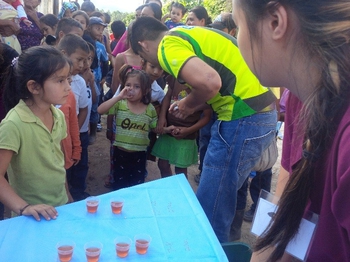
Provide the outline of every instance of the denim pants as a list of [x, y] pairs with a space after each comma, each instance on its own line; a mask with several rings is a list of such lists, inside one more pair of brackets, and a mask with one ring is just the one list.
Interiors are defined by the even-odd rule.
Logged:
[[4, 207], [3, 203], [0, 202], [0, 220], [3, 220], [4, 218]]
[[200, 163], [198, 168], [201, 172], [202, 170], [203, 164], [205, 155], [208, 147], [211, 136], [211, 128], [217, 119], [217, 115], [214, 111], [210, 120], [205, 126], [200, 129], [199, 136], [199, 157]]
[[[262, 190], [266, 190], [264, 191], [270, 192], [271, 186], [272, 172], [272, 168], [270, 168], [262, 172], [256, 172], [256, 176], [252, 178], [252, 179], [249, 186], [250, 197], [251, 196], [253, 203], [250, 209], [254, 212], [259, 198], [260, 192]], [[238, 190], [237, 199], [237, 203], [236, 210], [241, 210], [245, 209], [246, 205], [248, 185], [248, 178], [247, 178], [240, 189]]]
[[74, 166], [74, 165], [66, 171], [67, 177], [67, 181], [70, 188], [70, 192], [74, 200], [77, 201], [84, 199], [86, 195], [85, 194], [84, 192], [86, 188], [86, 178], [88, 174], [88, 153], [89, 137], [88, 132], [83, 132], [85, 133], [80, 133], [80, 138], [82, 150], [81, 157], [81, 159], [78, 164]]
[[263, 152], [275, 137], [277, 116], [274, 110], [269, 112], [259, 113], [236, 120], [230, 121], [223, 121], [217, 120], [213, 125], [211, 131], [211, 137], [205, 157], [201, 176], [201, 180], [197, 192], [197, 197], [213, 228], [216, 235], [221, 243], [228, 242], [229, 230], [235, 214], [237, 198], [237, 191], [246, 179]]

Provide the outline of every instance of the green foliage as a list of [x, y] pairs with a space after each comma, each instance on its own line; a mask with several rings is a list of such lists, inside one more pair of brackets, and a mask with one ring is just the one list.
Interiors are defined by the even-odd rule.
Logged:
[[225, 11], [226, 12], [231, 12], [232, 10], [232, 0], [203, 0], [203, 5], [207, 10], [210, 17], [214, 20], [216, 16]]
[[[107, 11], [107, 12], [111, 17], [111, 24], [114, 21], [119, 20], [123, 21], [127, 27], [129, 25], [131, 21], [135, 19], [135, 14], [134, 12], [130, 13], [120, 12], [121, 11], [116, 11], [110, 12], [112, 11]], [[104, 12], [103, 10], [99, 10], [100, 12]]]
[[[178, 2], [182, 4], [189, 10], [196, 6], [200, 5], [205, 7], [207, 9], [209, 16], [213, 19], [222, 12], [232, 12], [232, 0], [178, 0]], [[131, 21], [135, 19], [135, 15], [134, 12], [130, 13], [126, 13], [118, 11], [106, 11], [111, 17], [111, 22], [116, 20], [120, 20], [124, 22], [128, 26]], [[163, 6], [162, 10], [164, 15], [169, 13], [170, 6], [173, 0], [163, 0]], [[183, 20], [185, 23], [186, 14]], [[103, 9], [99, 11], [104, 12]]]

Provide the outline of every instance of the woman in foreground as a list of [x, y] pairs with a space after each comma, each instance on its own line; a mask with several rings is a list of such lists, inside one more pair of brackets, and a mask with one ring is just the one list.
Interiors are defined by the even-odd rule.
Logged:
[[307, 261], [350, 261], [350, 210], [345, 199], [350, 199], [350, 165], [349, 161], [350, 151], [350, 44], [350, 2], [346, 0], [278, 0], [274, 1], [262, 0], [233, 0], [233, 11], [235, 22], [239, 28], [238, 37], [238, 45], [248, 65], [264, 86], [285, 86], [303, 102], [301, 118], [303, 128], [300, 132], [303, 137], [302, 158], [293, 167], [291, 176], [279, 203], [279, 207], [273, 223], [257, 241], [254, 254], [252, 259], [258, 261], [275, 261], [286, 257], [284, 251], [289, 241], [295, 236], [304, 213], [309, 210], [320, 215], [318, 223]]

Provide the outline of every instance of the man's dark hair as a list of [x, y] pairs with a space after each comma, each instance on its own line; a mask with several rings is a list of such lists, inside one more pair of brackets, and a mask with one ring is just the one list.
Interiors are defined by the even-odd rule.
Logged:
[[79, 36], [72, 34], [67, 34], [62, 38], [57, 47], [60, 51], [63, 51], [64, 50], [68, 56], [72, 55], [74, 53], [79, 49], [88, 54], [90, 50], [90, 49], [87, 43], [84, 39]]
[[132, 26], [132, 30], [131, 34], [130, 39], [131, 46], [136, 55], [137, 54], [141, 51], [142, 51], [142, 47], [139, 44], [140, 41], [149, 40], [154, 40], [158, 38], [162, 32], [168, 31], [168, 29], [163, 23], [156, 19], [152, 17], [141, 17], [135, 21]]
[[88, 1], [84, 1], [81, 6], [81, 10], [86, 11], [84, 12], [90, 13], [95, 11], [95, 6], [92, 2]]
[[106, 13], [103, 13], [105, 19], [105, 23], [108, 24], [111, 22], [111, 18], [110, 14], [105, 12]]
[[58, 22], [56, 32], [56, 39], [58, 39], [59, 35], [59, 34], [61, 31], [65, 34], [68, 34], [72, 29], [74, 27], [80, 28], [83, 32], [83, 29], [80, 23], [72, 18], [63, 18]]

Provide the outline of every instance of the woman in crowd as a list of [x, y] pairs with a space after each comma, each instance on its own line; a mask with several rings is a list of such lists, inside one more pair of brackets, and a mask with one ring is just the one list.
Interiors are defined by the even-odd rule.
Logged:
[[18, 39], [21, 45], [22, 51], [27, 49], [31, 47], [40, 45], [43, 35], [40, 28], [40, 18], [44, 15], [41, 13], [36, 11], [36, 8], [40, 5], [41, 1], [42, 0], [24, 0], [24, 8], [29, 20], [33, 23], [32, 24], [29, 28], [22, 20], [20, 23], [21, 30], [18, 36]]

